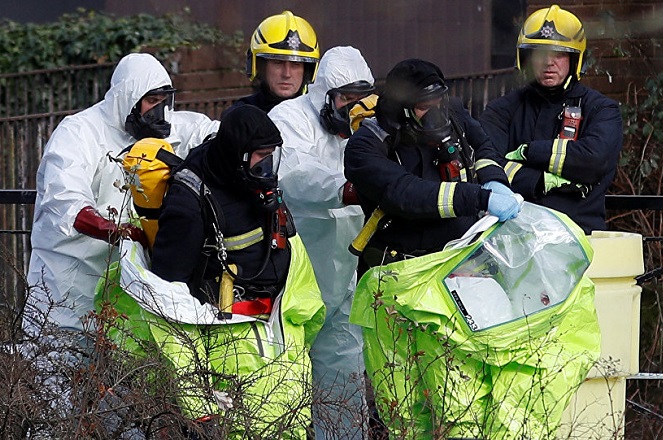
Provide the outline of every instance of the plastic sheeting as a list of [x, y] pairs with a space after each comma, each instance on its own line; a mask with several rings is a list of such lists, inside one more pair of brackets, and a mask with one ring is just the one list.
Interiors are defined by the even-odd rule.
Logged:
[[594, 285], [584, 274], [592, 259], [592, 250], [582, 231], [563, 214], [525, 202], [522, 213], [515, 219], [471, 231], [465, 239], [449, 245], [444, 251], [371, 269], [359, 280], [350, 320], [364, 328], [366, 366], [373, 385], [380, 414], [394, 434], [407, 438], [438, 438], [445, 435], [500, 439], [552, 439], [569, 400], [600, 353], [600, 336], [594, 304]]
[[114, 340], [137, 355], [144, 355], [146, 347], [155, 347], [172, 365], [180, 381], [180, 408], [190, 419], [220, 412], [212, 394], [214, 390], [228, 391], [241, 383], [242, 408], [255, 416], [250, 431], [268, 437], [278, 435], [272, 430], [283, 429], [285, 438], [305, 438], [306, 427], [310, 424], [311, 372], [309, 349], [324, 321], [325, 310], [312, 268], [300, 239], [296, 236], [289, 240], [292, 250], [291, 264], [285, 287], [267, 321], [235, 314], [230, 321], [217, 319], [217, 310], [209, 304], [202, 305], [190, 295], [185, 284], [166, 282], [148, 271], [143, 251], [135, 244], [124, 242], [129, 248], [119, 266], [115, 265], [97, 287], [96, 304], [99, 310], [107, 300], [123, 317], [109, 334]]

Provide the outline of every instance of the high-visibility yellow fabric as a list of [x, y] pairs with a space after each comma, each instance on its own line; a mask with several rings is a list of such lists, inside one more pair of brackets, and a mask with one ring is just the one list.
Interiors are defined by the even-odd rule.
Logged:
[[[500, 439], [553, 439], [564, 409], [600, 353], [600, 335], [594, 303], [594, 285], [584, 274], [593, 254], [588, 240], [579, 228], [564, 214], [526, 203], [520, 217], [493, 226], [468, 245], [370, 269], [360, 280], [356, 291], [350, 320], [363, 327], [366, 367], [374, 389], [381, 418], [398, 438], [431, 439], [443, 436]], [[474, 292], [480, 300], [474, 303], [458, 301], [458, 292], [447, 288], [470, 264], [475, 256], [493, 251], [497, 262], [511, 264], [484, 274], [503, 287], [507, 298], [514, 304], [519, 300], [508, 295], [530, 289], [539, 305], [539, 310], [480, 329], [478, 315], [471, 317], [471, 309], [480, 310], [483, 303], [496, 300]], [[569, 286], [568, 292], [549, 292], [539, 298], [541, 289], [531, 282], [537, 269], [554, 284]], [[524, 248], [522, 262], [517, 279], [513, 275], [518, 253]], [[553, 227], [540, 235], [536, 230], [543, 221]], [[554, 262], [565, 265], [565, 270], [546, 268]]]

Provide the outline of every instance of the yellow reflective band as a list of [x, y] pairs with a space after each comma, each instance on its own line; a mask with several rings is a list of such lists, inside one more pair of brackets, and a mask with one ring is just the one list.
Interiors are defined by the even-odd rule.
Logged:
[[440, 185], [440, 189], [438, 195], [438, 211], [441, 218], [451, 218], [456, 217], [455, 213], [453, 209], [453, 198], [457, 182], [442, 182]]
[[509, 161], [504, 167], [505, 172], [507, 176], [508, 181], [513, 184], [513, 181], [517, 172], [521, 169], [523, 165], [520, 163], [512, 161]]
[[460, 180], [464, 182], [466, 182], [468, 181], [467, 176], [467, 170], [466, 168], [462, 168], [460, 171]]
[[552, 174], [561, 175], [564, 163], [566, 157], [566, 153], [568, 140], [566, 139], [556, 139], [553, 144], [549, 166], [549, 170]]
[[261, 241], [264, 236], [262, 228], [258, 227], [258, 228], [243, 234], [231, 237], [224, 237], [224, 242], [228, 251], [234, 251], [243, 249]]
[[475, 164], [475, 168], [477, 171], [483, 168], [490, 166], [500, 166], [495, 161], [488, 159], [478, 159]]

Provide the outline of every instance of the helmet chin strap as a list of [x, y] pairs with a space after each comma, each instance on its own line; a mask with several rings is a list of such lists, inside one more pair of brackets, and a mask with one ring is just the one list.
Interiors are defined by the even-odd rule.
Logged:
[[565, 81], [563, 84], [563, 90], [565, 90], [569, 89], [571, 85], [575, 83], [575, 74], [570, 72]]

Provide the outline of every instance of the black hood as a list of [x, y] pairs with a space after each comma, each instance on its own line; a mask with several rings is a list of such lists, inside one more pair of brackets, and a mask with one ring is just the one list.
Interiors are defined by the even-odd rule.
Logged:
[[419, 59], [409, 59], [400, 62], [389, 72], [376, 107], [376, 117], [381, 127], [393, 136], [403, 123], [405, 118], [404, 109], [413, 107], [416, 103], [432, 97], [426, 92], [426, 88], [437, 83], [444, 85], [444, 77], [440, 69], [435, 64]]
[[256, 150], [272, 146], [278, 146], [282, 144], [282, 139], [278, 129], [265, 112], [252, 105], [240, 105], [230, 110], [222, 119], [219, 130], [215, 138], [208, 145], [206, 156], [209, 170], [223, 183], [245, 185], [246, 170], [243, 168], [242, 157], [245, 153], [251, 153]]

